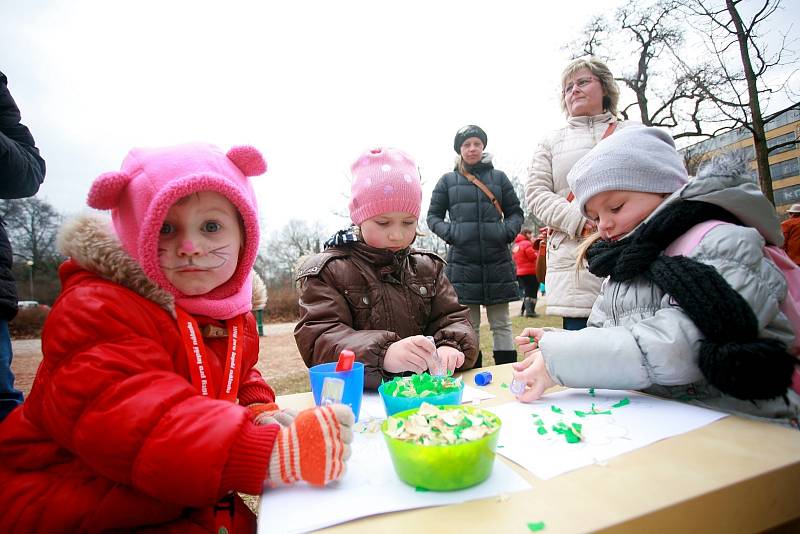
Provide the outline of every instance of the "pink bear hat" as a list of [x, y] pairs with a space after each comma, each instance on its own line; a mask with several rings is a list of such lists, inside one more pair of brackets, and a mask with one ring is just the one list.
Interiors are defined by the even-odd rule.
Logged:
[[[266, 162], [258, 150], [250, 146], [237, 146], [224, 153], [218, 147], [208, 144], [195, 143], [161, 148], [134, 148], [127, 154], [119, 172], [108, 172], [99, 176], [92, 185], [87, 202], [90, 207], [103, 210], [111, 210], [114, 227], [125, 251], [140, 264], [145, 274], [158, 285], [173, 295], [177, 304], [189, 313], [220, 319], [228, 319], [251, 310], [252, 267], [256, 259], [260, 236], [256, 198], [248, 177], [266, 173]], [[244, 232], [244, 248], [233, 276], [225, 283], [204, 295], [188, 296], [183, 294], [167, 280], [160, 266], [158, 258], [158, 241], [161, 227], [170, 207], [183, 197], [200, 191], [212, 191], [223, 195], [237, 208], [243, 220]]]

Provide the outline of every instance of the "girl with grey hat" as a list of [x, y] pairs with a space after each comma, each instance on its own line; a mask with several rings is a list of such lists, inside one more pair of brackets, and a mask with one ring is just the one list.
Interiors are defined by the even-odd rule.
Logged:
[[800, 375], [796, 331], [782, 310], [787, 294], [787, 281], [765, 252], [765, 244], [781, 246], [782, 236], [776, 212], [740, 162], [718, 160], [706, 166], [691, 182], [669, 133], [655, 128], [638, 127], [625, 129], [603, 141], [574, 165], [568, 177], [578, 210], [597, 225], [599, 239], [585, 249], [589, 271], [604, 280], [602, 291], [593, 306], [588, 328], [575, 332], [526, 328], [516, 341], [527, 358], [515, 366], [515, 377], [528, 385], [518, 398], [524, 402], [535, 400], [551, 385], [616, 389], [636, 389], [675, 399], [688, 400], [717, 409], [796, 425], [800, 412]]
[[[471, 323], [478, 334], [481, 320], [480, 311], [481, 305], [485, 306], [493, 338], [494, 363], [501, 364], [517, 361], [509, 312], [509, 302], [519, 300], [516, 272], [509, 248], [522, 226], [524, 215], [513, 187], [505, 173], [493, 167], [492, 156], [484, 151], [487, 143], [487, 134], [477, 125], [468, 125], [458, 131], [454, 139], [454, 149], [457, 154], [455, 169], [442, 176], [433, 191], [427, 218], [428, 227], [448, 244], [446, 275], [454, 287], [461, 303], [469, 306]], [[482, 365], [482, 354], [475, 366]]]

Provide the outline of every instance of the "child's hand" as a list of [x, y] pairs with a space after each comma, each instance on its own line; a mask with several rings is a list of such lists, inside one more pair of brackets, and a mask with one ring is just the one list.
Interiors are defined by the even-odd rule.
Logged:
[[275, 409], [261, 409], [262, 406], [270, 406], [268, 405], [251, 405], [247, 407], [254, 415], [254, 424], [261, 426], [271, 424], [277, 424], [284, 428], [289, 427], [297, 416], [297, 410], [293, 409], [279, 409], [274, 403], [270, 403]]
[[311, 484], [321, 486], [340, 478], [345, 473], [345, 462], [351, 456], [350, 444], [353, 439], [352, 426], [354, 422], [354, 416], [350, 407], [340, 404], [335, 404], [301, 411], [289, 428], [282, 428], [277, 437], [270, 457], [266, 483], [273, 486], [305, 480]]
[[392, 373], [399, 373], [407, 371], [411, 371], [418, 374], [430, 369], [436, 369], [436, 363], [430, 342], [422, 334], [405, 338], [390, 345], [384, 358], [383, 366], [386, 371]]
[[523, 330], [519, 336], [515, 337], [514, 341], [525, 356], [538, 348], [538, 343], [546, 332], [545, 329], [529, 327]]
[[525, 382], [527, 386], [524, 392], [517, 396], [518, 400], [522, 402], [531, 402], [536, 400], [541, 397], [545, 390], [556, 385], [557, 385], [547, 371], [541, 351], [535, 350], [521, 362], [513, 363], [511, 367], [515, 370], [514, 378]]
[[437, 350], [438, 353], [445, 371], [451, 374], [464, 363], [465, 355], [459, 350], [449, 346], [440, 346]]

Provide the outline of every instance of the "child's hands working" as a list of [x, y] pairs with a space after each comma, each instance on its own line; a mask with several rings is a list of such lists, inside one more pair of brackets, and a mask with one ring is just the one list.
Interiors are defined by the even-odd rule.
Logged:
[[276, 439], [270, 458], [266, 483], [275, 486], [305, 480], [311, 484], [321, 486], [340, 478], [345, 473], [345, 462], [351, 456], [350, 444], [353, 439], [352, 426], [354, 422], [354, 416], [350, 407], [340, 404], [335, 404], [302, 411], [288, 428], [282, 428]]
[[538, 343], [546, 332], [545, 329], [529, 327], [523, 330], [519, 336], [515, 337], [514, 342], [516, 343], [523, 355], [527, 355], [538, 348]]
[[419, 374], [429, 369], [434, 370], [438, 367], [430, 342], [422, 334], [405, 338], [390, 345], [384, 358], [383, 366], [386, 371], [392, 373], [398, 373], [409, 371]]
[[531, 402], [538, 399], [549, 388], [557, 385], [548, 372], [541, 351], [536, 350], [520, 362], [512, 364], [515, 379], [523, 381], [527, 387], [517, 398], [522, 402]]
[[457, 368], [464, 364], [465, 354], [457, 349], [449, 346], [439, 346], [437, 351], [442, 364], [442, 370], [446, 375], [449, 371], [449, 374], [454, 373]]

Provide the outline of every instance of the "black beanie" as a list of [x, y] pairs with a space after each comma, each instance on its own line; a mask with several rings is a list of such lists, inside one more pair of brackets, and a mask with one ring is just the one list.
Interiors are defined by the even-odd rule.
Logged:
[[460, 148], [464, 141], [472, 137], [476, 137], [481, 140], [485, 148], [487, 144], [487, 136], [484, 130], [478, 126], [474, 125], [468, 125], [461, 128], [457, 133], [454, 140], [454, 149], [457, 154], [460, 154]]

